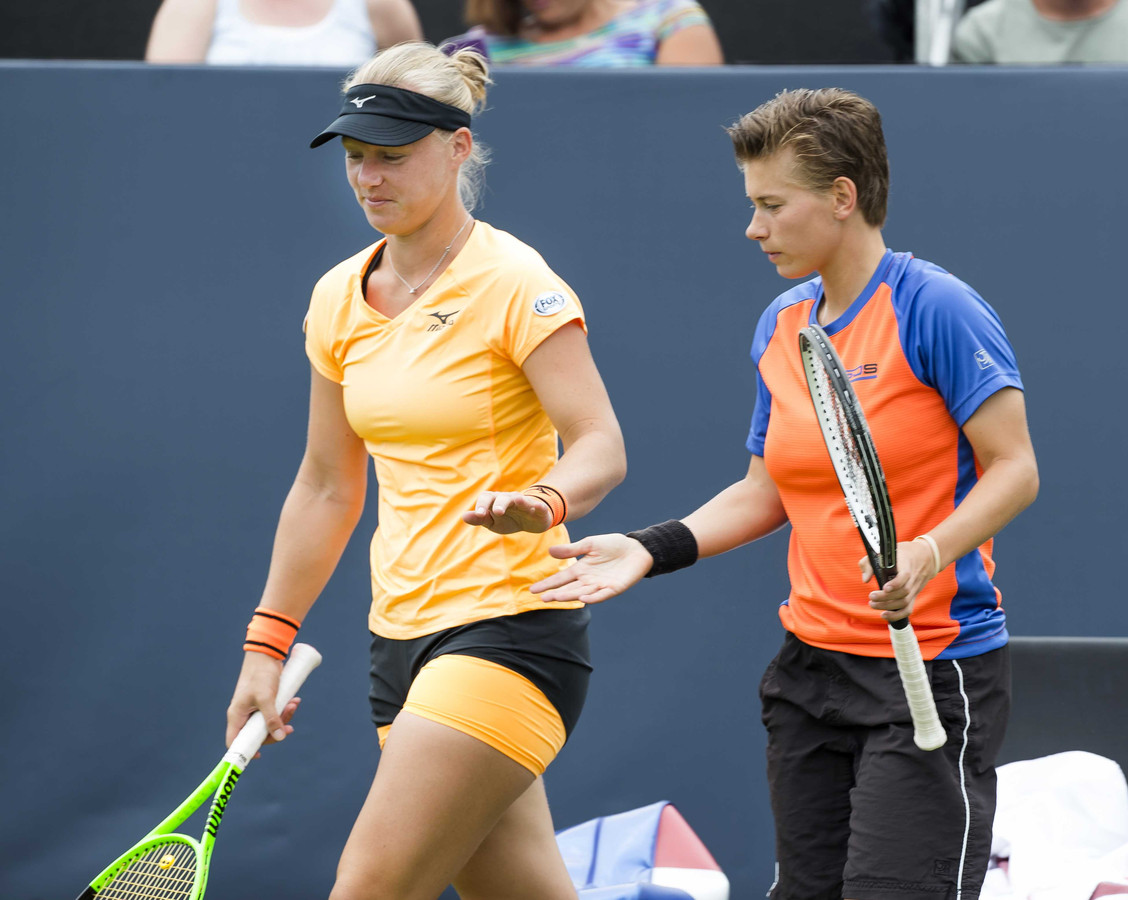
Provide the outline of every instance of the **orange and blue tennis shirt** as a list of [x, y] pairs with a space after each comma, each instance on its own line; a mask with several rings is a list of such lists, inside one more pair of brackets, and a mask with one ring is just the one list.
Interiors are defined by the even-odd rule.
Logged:
[[549, 335], [572, 321], [586, 328], [579, 298], [532, 247], [478, 220], [460, 252], [434, 282], [408, 309], [391, 320], [365, 303], [362, 286], [364, 271], [385, 246], [382, 240], [333, 268], [316, 284], [306, 319], [306, 352], [315, 371], [342, 386], [346, 416], [373, 459], [378, 486], [378, 526], [370, 546], [372, 590], [369, 629], [391, 639], [410, 639], [491, 617], [578, 604], [545, 604], [529, 586], [568, 565], [549, 556], [548, 547], [569, 540], [563, 525], [538, 534], [499, 535], [461, 520], [483, 490], [518, 491], [542, 480], [557, 460], [557, 433], [520, 367]]
[[[1022, 388], [1014, 352], [996, 312], [969, 286], [932, 263], [887, 250], [870, 282], [842, 316], [824, 327], [845, 366], [868, 422], [887, 482], [900, 541], [927, 532], [951, 514], [977, 482], [981, 470], [961, 427], [990, 395], [1006, 387]], [[779, 610], [782, 624], [804, 642], [820, 648], [873, 657], [893, 656], [886, 624], [867, 602], [875, 583], [863, 584], [856, 564], [865, 551], [846, 506], [814, 412], [798, 349], [798, 330], [814, 322], [823, 289], [820, 277], [782, 293], [759, 318], [751, 353], [757, 368], [757, 396], [747, 448], [762, 458], [777, 488], [791, 525], [788, 559], [790, 594]], [[973, 657], [1006, 644], [1007, 634], [1001, 595], [993, 583], [992, 540], [943, 569], [915, 600], [913, 623], [925, 659]]]

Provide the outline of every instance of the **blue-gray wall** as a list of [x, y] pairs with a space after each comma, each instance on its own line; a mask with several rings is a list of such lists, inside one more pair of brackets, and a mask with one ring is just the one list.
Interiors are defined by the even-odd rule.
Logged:
[[[0, 64], [0, 255], [0, 492], [3, 710], [0, 727], [0, 898], [50, 900], [74, 895], [107, 860], [148, 828], [202, 776], [222, 747], [223, 714], [240, 662], [240, 638], [264, 577], [277, 512], [302, 452], [308, 374], [300, 327], [311, 285], [324, 270], [373, 239], [344, 182], [338, 150], [304, 148], [335, 110], [338, 73]], [[753, 378], [747, 352], [758, 312], [785, 286], [742, 234], [750, 211], [722, 127], [784, 87], [842, 85], [871, 97], [884, 112], [893, 172], [887, 243], [944, 265], [974, 285], [999, 311], [1018, 350], [1043, 477], [1041, 499], [998, 540], [999, 579], [1015, 634], [1128, 634], [1118, 572], [1126, 551], [1124, 378], [1116, 359], [1128, 322], [1123, 281], [1128, 72], [760, 68], [702, 72], [502, 73], [477, 129], [496, 152], [482, 217], [532, 243], [579, 292], [589, 313], [592, 345], [626, 432], [630, 478], [573, 533], [626, 529], [684, 513], [744, 473]], [[547, 777], [558, 826], [666, 798], [678, 804], [732, 878], [735, 898], [758, 897], [770, 882], [773, 858], [755, 685], [782, 635], [774, 610], [786, 593], [783, 535], [643, 586], [595, 612], [596, 677], [583, 722]], [[322, 897], [378, 756], [366, 709], [366, 548], [371, 512], [302, 633], [327, 660], [308, 685], [295, 737], [254, 765], [230, 810], [213, 867], [211, 898]]]

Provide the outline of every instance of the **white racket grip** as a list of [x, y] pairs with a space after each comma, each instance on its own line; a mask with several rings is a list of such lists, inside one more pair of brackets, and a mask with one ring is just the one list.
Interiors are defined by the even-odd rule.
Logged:
[[[276, 712], [281, 713], [285, 706], [297, 693], [308, 676], [322, 661], [320, 653], [309, 644], [297, 643], [293, 647], [281, 674], [276, 699]], [[266, 721], [261, 712], [255, 711], [233, 741], [223, 759], [243, 769], [256, 754], [267, 737]]]
[[928, 751], [940, 748], [946, 741], [946, 735], [938, 715], [930, 684], [915, 634], [910, 623], [901, 628], [889, 627], [890, 637], [914, 727], [914, 742], [920, 749]]

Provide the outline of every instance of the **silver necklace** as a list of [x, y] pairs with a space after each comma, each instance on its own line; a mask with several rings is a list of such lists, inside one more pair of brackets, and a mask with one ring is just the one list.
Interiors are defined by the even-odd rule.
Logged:
[[427, 282], [438, 269], [446, 259], [452, 248], [468, 225], [472, 220], [472, 216], [468, 216], [466, 220], [463, 224], [450, 243], [446, 247], [442, 255], [434, 266], [423, 280], [413, 288], [410, 284], [396, 269], [393, 263], [389, 257], [389, 265], [396, 276], [408, 290], [410, 294], [415, 295], [420, 288]]

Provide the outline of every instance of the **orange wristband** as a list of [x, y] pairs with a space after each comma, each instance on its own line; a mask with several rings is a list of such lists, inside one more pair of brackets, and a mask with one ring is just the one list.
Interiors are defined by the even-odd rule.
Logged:
[[552, 514], [551, 528], [561, 524], [567, 517], [567, 506], [564, 497], [560, 491], [547, 485], [535, 484], [523, 492], [524, 494], [538, 499], [547, 504]]
[[300, 627], [300, 622], [278, 611], [258, 607], [248, 625], [246, 639], [243, 647], [244, 651], [262, 652], [276, 659], [284, 660]]

